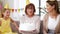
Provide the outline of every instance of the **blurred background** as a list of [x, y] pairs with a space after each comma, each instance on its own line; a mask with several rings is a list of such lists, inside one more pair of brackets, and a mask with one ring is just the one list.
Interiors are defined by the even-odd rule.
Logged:
[[[26, 5], [29, 3], [33, 3], [35, 5], [36, 9], [36, 13], [34, 13], [38, 15], [42, 17], [41, 18], [42, 21], [44, 16], [46, 13], [45, 7], [46, 5], [46, 1], [48, 0], [0, 0], [0, 5], [2, 5], [2, 8], [7, 6], [10, 10], [11, 8], [11, 16], [10, 14], [11, 18], [12, 18], [16, 21], [19, 21], [19, 17], [25, 14], [24, 10]], [[59, 5], [60, 7], [60, 0], [57, 0]], [[50, 0], [52, 1], [54, 0]], [[59, 7], [59, 9], [60, 9], [60, 8]], [[0, 10], [0, 12], [1, 12], [1, 11]], [[43, 16], [41, 16], [41, 15], [42, 15]]]

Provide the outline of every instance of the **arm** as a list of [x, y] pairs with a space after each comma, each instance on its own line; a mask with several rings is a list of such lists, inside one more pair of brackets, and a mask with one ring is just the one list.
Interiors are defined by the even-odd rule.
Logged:
[[11, 23], [16, 26], [17, 30], [19, 28], [16, 23], [16, 22], [11, 19]]
[[40, 33], [40, 16], [36, 22], [36, 32], [39, 33]]
[[45, 26], [43, 24], [43, 34], [47, 34]]
[[46, 28], [47, 24], [47, 22], [46, 24], [48, 16], [47, 13], [44, 17], [43, 22], [43, 34], [47, 34], [47, 26]]

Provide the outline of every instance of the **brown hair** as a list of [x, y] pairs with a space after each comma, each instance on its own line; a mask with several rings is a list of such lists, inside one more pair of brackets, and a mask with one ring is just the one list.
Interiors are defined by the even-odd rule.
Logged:
[[58, 14], [60, 13], [59, 10], [58, 2], [56, 1], [46, 1], [49, 5], [53, 6], [54, 4], [55, 8], [54, 8]]
[[29, 8], [34, 10], [35, 13], [36, 9], [35, 11], [35, 5], [31, 3], [27, 5], [26, 4], [25, 11], [26, 15], [27, 13], [27, 9]]
[[6, 10], [9, 10], [10, 12], [10, 9], [5, 9], [5, 7], [2, 11], [2, 17], [4, 17], [3, 14]]
[[10, 12], [10, 9], [6, 9], [4, 8], [2, 12], [6, 12], [4, 11], [9, 10]]

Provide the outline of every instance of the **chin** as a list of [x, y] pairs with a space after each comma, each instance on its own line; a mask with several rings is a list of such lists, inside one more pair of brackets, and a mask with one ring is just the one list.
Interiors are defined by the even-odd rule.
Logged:
[[47, 11], [49, 13], [52, 11]]
[[9, 16], [6, 17], [9, 18]]

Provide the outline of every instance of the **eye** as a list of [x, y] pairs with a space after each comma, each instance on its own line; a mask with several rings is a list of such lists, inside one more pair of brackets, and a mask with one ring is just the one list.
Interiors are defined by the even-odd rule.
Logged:
[[9, 13], [11, 12], [6, 12]]

